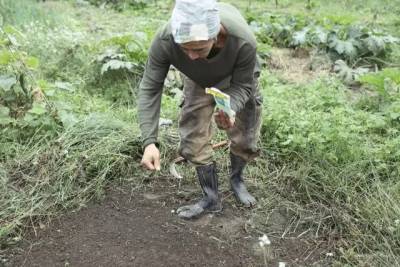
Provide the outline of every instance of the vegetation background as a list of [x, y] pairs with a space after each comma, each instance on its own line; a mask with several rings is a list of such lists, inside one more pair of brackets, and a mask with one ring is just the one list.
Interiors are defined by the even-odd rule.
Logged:
[[[280, 237], [294, 233], [299, 238], [322, 238], [329, 241], [334, 266], [400, 266], [400, 42], [400, 2], [384, 0], [351, 1], [301, 0], [236, 0], [231, 2], [242, 11], [258, 38], [260, 55], [264, 63], [261, 86], [264, 97], [264, 111], [261, 137], [262, 157], [250, 166], [246, 174], [259, 202], [251, 214], [254, 227], [267, 233], [270, 215], [278, 212], [290, 220], [273, 235]], [[138, 85], [145, 65], [148, 47], [157, 28], [167, 20], [174, 1], [140, 0], [81, 0], [59, 1], [0, 0], [0, 252], [17, 244], [28, 230], [58, 214], [81, 208], [92, 199], [102, 199], [109, 184], [130, 184], [140, 188], [147, 177], [154, 175], [142, 171], [139, 165], [141, 146], [137, 122], [136, 99]], [[163, 162], [162, 175], [168, 175], [168, 162], [174, 158], [178, 139], [176, 132], [181, 94], [181, 84], [177, 72], [171, 69], [165, 84], [161, 117], [172, 120], [173, 126], [159, 128]], [[222, 163], [222, 172], [227, 172], [228, 162], [218, 151], [216, 157]], [[181, 167], [187, 178], [193, 176], [189, 168]], [[215, 142], [225, 139], [224, 133], [218, 133]], [[183, 183], [193, 183], [195, 178], [190, 178]]]

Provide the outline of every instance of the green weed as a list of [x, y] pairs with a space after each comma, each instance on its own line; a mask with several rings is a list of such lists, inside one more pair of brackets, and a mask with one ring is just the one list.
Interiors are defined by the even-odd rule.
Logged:
[[117, 118], [109, 115], [94, 114], [68, 128], [55, 139], [49, 142], [44, 140], [21, 147], [16, 147], [18, 157], [6, 161], [1, 164], [1, 188], [3, 193], [0, 198], [1, 233], [0, 238], [2, 244], [11, 238], [15, 237], [15, 230], [22, 230], [27, 221], [33, 222], [38, 218], [55, 214], [64, 209], [78, 208], [94, 197], [100, 198], [103, 194], [104, 187], [112, 180], [125, 181], [133, 177], [134, 170], [138, 168], [139, 146], [134, 144], [138, 137], [137, 127], [121, 121]]
[[[34, 125], [35, 117], [45, 119], [43, 109], [30, 100], [27, 110], [33, 109], [32, 130], [7, 126], [0, 129], [0, 230], [1, 245], [7, 246], [20, 240], [26, 227], [36, 228], [37, 222], [66, 210], [77, 209], [92, 199], [101, 199], [108, 184], [130, 181], [138, 187], [149, 175], [137, 170], [141, 154], [141, 147], [135, 107], [135, 92], [143, 68], [150, 39], [156, 29], [168, 16], [170, 1], [155, 4], [160, 12], [155, 13], [151, 5], [139, 11], [128, 8], [121, 13], [106, 12], [89, 6], [74, 6], [67, 2], [51, 2], [55, 10], [63, 20], [56, 19], [40, 5], [33, 2], [0, 0], [0, 4], [3, 23], [12, 24], [20, 34], [14, 34], [20, 56], [17, 60], [9, 53], [1, 51], [0, 62], [4, 69], [21, 62], [36, 64], [30, 57], [38, 59], [39, 66], [28, 72], [33, 74], [29, 85], [40, 88], [50, 107], [56, 107], [51, 115], [57, 123], [56, 131], [47, 129], [41, 124]], [[373, 91], [353, 92], [335, 78], [329, 77], [301, 86], [281, 83], [265, 70], [260, 82], [265, 98], [261, 141], [262, 157], [248, 168], [246, 173], [259, 201], [252, 217], [255, 227], [267, 233], [270, 229], [270, 215], [277, 212], [282, 218], [276, 231], [280, 236], [303, 233], [306, 238], [323, 238], [328, 240], [337, 266], [399, 266], [400, 244], [399, 209], [400, 140], [399, 136], [400, 98], [395, 86], [397, 71], [389, 82], [392, 71], [384, 70], [359, 79], [364, 83], [374, 87]], [[326, 45], [324, 35], [338, 25], [347, 25], [357, 22], [364, 23], [366, 29], [377, 26], [395, 33], [398, 7], [390, 1], [312, 1], [276, 1], [255, 1], [230, 1], [248, 12], [249, 20], [254, 21], [253, 26], [266, 21], [269, 32], [259, 38], [264, 43], [263, 52], [268, 53], [271, 44], [289, 46], [293, 45], [293, 33], [300, 46], [318, 46], [318, 40]], [[162, 103], [161, 118], [171, 119], [177, 127], [180, 98], [180, 85], [176, 76], [166, 81], [166, 90]], [[160, 127], [160, 139], [164, 176], [171, 158], [175, 157], [179, 140], [176, 127]], [[336, 53], [351, 55], [354, 50], [346, 42], [350, 35], [348, 26], [343, 26], [342, 30], [335, 33], [339, 42], [330, 42]], [[217, 152], [216, 157], [220, 165], [223, 176], [227, 176], [229, 163], [224, 152]], [[381, 35], [367, 33], [370, 47], [380, 51]], [[9, 89], [19, 82], [16, 74], [14, 79], [2, 76], [1, 85]], [[188, 167], [180, 166], [185, 172], [185, 182], [194, 182], [194, 171]], [[393, 64], [399, 56], [399, 49], [395, 45], [392, 51], [387, 51]], [[9, 117], [10, 106], [5, 109], [3, 104], [0, 109], [0, 121]], [[219, 131], [214, 141], [224, 140], [226, 136]], [[2, 37], [0, 44], [4, 48], [11, 42]], [[3, 13], [6, 9], [13, 15], [6, 18]], [[376, 93], [383, 88], [384, 94]]]
[[[320, 233], [324, 231], [328, 236], [333, 228], [345, 239], [336, 245], [341, 249], [343, 262], [357, 265], [371, 261], [378, 265], [398, 265], [399, 231], [396, 221], [399, 216], [400, 201], [396, 195], [397, 180], [400, 170], [398, 166], [400, 142], [397, 123], [393, 124], [390, 113], [387, 109], [369, 110], [360, 109], [357, 102], [349, 101], [350, 91], [334, 80], [321, 80], [307, 86], [297, 87], [276, 84], [268, 77], [263, 79], [266, 103], [262, 137], [265, 154], [269, 156], [272, 165], [284, 171], [278, 179], [266, 179], [267, 187], [271, 187], [278, 192], [280, 197], [296, 206], [298, 216], [302, 217], [308, 207], [316, 205], [312, 218], [327, 218], [323, 221], [300, 222], [302, 224], [313, 225], [312, 230], [318, 228]], [[356, 252], [354, 256], [348, 256], [350, 251]]]
[[53, 27], [59, 24], [65, 23], [63, 14], [60, 14], [50, 8], [44, 9], [39, 6], [35, 1], [15, 0], [0, 0], [0, 26], [5, 25], [13, 25], [19, 27], [28, 24], [32, 22], [39, 22], [44, 25], [48, 27]]

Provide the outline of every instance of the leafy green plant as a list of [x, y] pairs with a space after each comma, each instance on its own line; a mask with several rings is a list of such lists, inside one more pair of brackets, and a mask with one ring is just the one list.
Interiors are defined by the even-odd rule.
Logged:
[[355, 84], [359, 77], [364, 74], [369, 72], [369, 68], [358, 67], [360, 68], [354, 68], [354, 69], [350, 67], [342, 60], [337, 60], [334, 65], [333, 71], [334, 70], [337, 74], [337, 75], [344, 83], [348, 85], [352, 85]]
[[[273, 165], [277, 172], [266, 178], [261, 184], [266, 183], [265, 189], [273, 187], [283, 199], [277, 201], [275, 205], [287, 201], [293, 204], [293, 210], [299, 209], [297, 217], [307, 217], [304, 209], [311, 207], [327, 220], [315, 222], [315, 220], [305, 223], [308, 230], [313, 223], [318, 230], [325, 229], [330, 233], [334, 228], [346, 241], [339, 241], [337, 246], [342, 248], [335, 253], [342, 256], [340, 260], [356, 266], [363, 262], [375, 262], [385, 262], [391, 265], [396, 262], [399, 250], [393, 248], [398, 246], [399, 234], [396, 218], [400, 215], [400, 200], [398, 196], [398, 182], [400, 154], [399, 123], [399, 94], [392, 96], [391, 100], [381, 103], [374, 109], [361, 107], [358, 102], [348, 100], [352, 93], [341, 84], [333, 79], [323, 79], [308, 85], [295, 87], [277, 82], [271, 74], [262, 80], [265, 96], [262, 135], [262, 142], [265, 154], [269, 156], [267, 166]], [[369, 94], [362, 101], [369, 100], [368, 107], [376, 96]], [[393, 74], [397, 77], [397, 71], [392, 70], [388, 76]]]
[[122, 11], [129, 8], [130, 9], [143, 9], [147, 6], [149, 1], [143, 0], [89, 0], [89, 3], [93, 5], [104, 7], [108, 6], [118, 11]]
[[106, 49], [104, 53], [99, 56], [99, 61], [104, 61], [108, 59], [124, 59], [131, 62], [132, 64], [136, 64], [136, 71], [143, 71], [144, 65], [147, 59], [147, 48], [149, 44], [149, 40], [145, 32], [135, 32], [134, 34], [115, 36], [102, 41], [101, 45]]
[[143, 70], [143, 65], [141, 66], [137, 63], [127, 61], [127, 57], [125, 54], [119, 53], [118, 53], [117, 49], [113, 49], [111, 48], [109, 49], [108, 49], [103, 53], [97, 57], [97, 62], [101, 64], [102, 64], [101, 69], [101, 75], [104, 75], [106, 72], [111, 71], [125, 71], [133, 73], [137, 75], [141, 75]]
[[263, 43], [267, 43], [273, 45], [287, 47], [291, 45], [293, 33], [298, 30], [306, 26], [307, 22], [304, 18], [300, 17], [290, 16], [286, 17], [269, 14], [264, 14], [267, 22], [261, 23], [254, 20], [249, 23], [255, 32], [259, 40]]
[[400, 86], [400, 69], [396, 68], [386, 68], [378, 72], [373, 73], [369, 73], [361, 76], [358, 80], [362, 83], [366, 85], [371, 86], [376, 89], [379, 93], [384, 94], [388, 91], [389, 87], [389, 85]]
[[0, 103], [10, 109], [12, 117], [17, 118], [19, 115], [24, 113], [31, 105], [33, 101], [32, 96], [32, 90], [30, 72], [30, 68], [36, 68], [38, 64], [38, 60], [35, 58], [27, 56], [27, 54], [22, 51], [17, 50], [18, 44], [14, 33], [19, 33], [13, 27], [8, 27], [0, 30], [0, 38], [2, 44], [0, 47], [0, 65], [1, 69], [4, 74], [0, 76]]
[[0, 75], [0, 125], [26, 129], [21, 135], [29, 136], [28, 128], [35, 132], [37, 128], [46, 131], [54, 131], [58, 127], [54, 106], [49, 103], [37, 83], [35, 77], [35, 71], [39, 64], [38, 58], [29, 56], [25, 51], [19, 50], [18, 38], [20, 34], [15, 28], [9, 26], [0, 30], [0, 38], [1, 42], [0, 49], [0, 70], [6, 74]]
[[388, 68], [374, 73], [370, 73], [360, 76], [358, 80], [364, 85], [370, 88], [378, 93], [376, 104], [379, 111], [384, 114], [387, 119], [394, 125], [400, 125], [400, 69], [396, 68]]
[[148, 39], [146, 34], [142, 32], [137, 32], [133, 34], [113, 36], [102, 41], [99, 46], [100, 53], [96, 57], [95, 62], [98, 66], [98, 72], [94, 77], [90, 86], [94, 88], [90, 90], [95, 92], [101, 89], [106, 97], [113, 101], [124, 103], [131, 103], [135, 100], [136, 92], [139, 82], [143, 74], [145, 63], [147, 59], [147, 55]]
[[301, 46], [308, 46], [315, 47], [322, 50], [325, 50], [329, 53], [333, 53], [332, 58], [341, 59], [352, 65], [360, 64], [361, 61], [364, 64], [376, 64], [381, 65], [382, 62], [378, 60], [374, 60], [374, 57], [379, 59], [385, 59], [390, 52], [390, 46], [399, 42], [399, 39], [392, 36], [371, 31], [366, 28], [357, 26], [341, 27], [337, 27], [331, 30], [326, 30], [320, 26], [314, 26], [310, 27], [306, 27], [299, 31], [293, 33], [293, 40], [291, 43], [294, 47]]
[[319, 21], [310, 19], [305, 19], [301, 16], [297, 17], [290, 16], [286, 17], [274, 16], [266, 16], [266, 22], [262, 23], [251, 20], [251, 25], [260, 42], [280, 46], [294, 48], [313, 48], [327, 53], [335, 64], [334, 69], [347, 84], [354, 84], [358, 76], [365, 73], [370, 69], [380, 68], [390, 64], [389, 60], [392, 53], [392, 47], [400, 43], [400, 39], [364, 26], [350, 25], [347, 24], [341, 25], [334, 24], [325, 20], [323, 24]]

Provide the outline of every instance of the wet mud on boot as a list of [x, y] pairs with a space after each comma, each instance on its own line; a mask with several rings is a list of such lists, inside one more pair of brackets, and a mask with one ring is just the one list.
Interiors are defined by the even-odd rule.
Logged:
[[245, 160], [240, 157], [235, 155], [232, 153], [230, 153], [231, 163], [231, 171], [230, 182], [231, 188], [234, 193], [237, 200], [245, 206], [248, 207], [255, 206], [256, 202], [255, 198], [249, 193], [244, 183], [242, 175], [245, 167], [247, 163]]
[[194, 204], [181, 207], [177, 210], [178, 217], [185, 219], [192, 219], [197, 218], [201, 215], [208, 212], [220, 212], [222, 209], [222, 205], [220, 199], [218, 195], [218, 177], [216, 171], [216, 167], [215, 162], [211, 164], [196, 167], [199, 182], [203, 192], [203, 197], [201, 200]]

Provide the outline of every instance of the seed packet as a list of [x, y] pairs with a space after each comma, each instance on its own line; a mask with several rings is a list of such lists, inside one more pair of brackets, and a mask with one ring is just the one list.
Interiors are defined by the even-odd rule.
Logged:
[[213, 87], [209, 88], [205, 88], [206, 94], [210, 94], [213, 95], [216, 105], [217, 110], [221, 110], [225, 112], [230, 118], [233, 118], [235, 116], [235, 112], [231, 109], [230, 101], [230, 97], [229, 95], [224, 93], [218, 89]]

